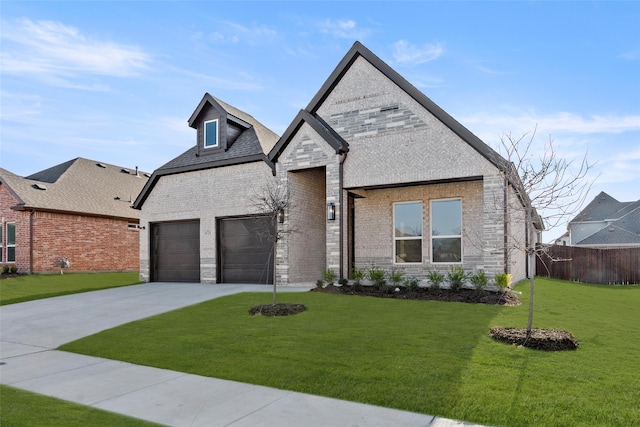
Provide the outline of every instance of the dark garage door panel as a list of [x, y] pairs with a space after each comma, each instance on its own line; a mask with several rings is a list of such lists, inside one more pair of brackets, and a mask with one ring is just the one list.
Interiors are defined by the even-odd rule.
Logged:
[[153, 281], [182, 282], [200, 282], [200, 221], [189, 221], [152, 224], [152, 255]]
[[275, 225], [270, 217], [256, 217], [223, 219], [219, 221], [220, 260], [221, 282], [226, 283], [252, 283], [256, 284], [273, 283], [273, 244], [272, 237], [275, 230]]

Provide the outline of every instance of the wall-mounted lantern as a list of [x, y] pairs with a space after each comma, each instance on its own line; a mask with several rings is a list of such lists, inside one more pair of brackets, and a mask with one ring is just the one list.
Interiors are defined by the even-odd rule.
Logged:
[[279, 224], [283, 224], [284, 222], [284, 214], [285, 216], [284, 210], [285, 209], [281, 208], [277, 211], [277, 221]]
[[327, 220], [332, 221], [334, 221], [336, 218], [336, 213], [335, 204], [333, 203], [328, 203], [327, 206]]

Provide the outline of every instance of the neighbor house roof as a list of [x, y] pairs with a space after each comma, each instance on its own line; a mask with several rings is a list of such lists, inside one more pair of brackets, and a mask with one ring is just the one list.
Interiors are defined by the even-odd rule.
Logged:
[[154, 171], [151, 177], [135, 201], [134, 207], [139, 210], [161, 176], [187, 172], [258, 161], [264, 161], [273, 169], [273, 164], [268, 160], [267, 155], [277, 142], [280, 137], [250, 115], [232, 106], [206, 92], [202, 99], [188, 121], [190, 127], [196, 127], [198, 117], [208, 105], [223, 109], [227, 115], [227, 121], [240, 125], [244, 129], [228, 149], [213, 151], [205, 156], [198, 156], [198, 147], [196, 142], [191, 148]]
[[579, 223], [602, 223], [602, 226], [594, 233], [577, 242], [571, 242], [575, 245], [605, 245], [640, 244], [640, 200], [629, 202], [621, 202], [604, 192], [600, 192], [573, 220], [569, 221], [569, 227]]
[[25, 177], [22, 177], [0, 168], [0, 182], [8, 188], [18, 202], [12, 209], [19, 210], [36, 210], [130, 219], [139, 219], [139, 212], [131, 208], [132, 203], [147, 181], [149, 175], [142, 172], [113, 165], [82, 158], [77, 158]]

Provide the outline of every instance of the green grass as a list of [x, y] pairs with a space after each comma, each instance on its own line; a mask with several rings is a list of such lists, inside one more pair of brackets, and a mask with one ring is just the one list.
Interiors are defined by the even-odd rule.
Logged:
[[640, 424], [640, 371], [638, 367], [640, 340], [637, 309], [640, 305], [640, 287], [606, 287], [538, 279], [534, 327], [550, 327], [570, 330], [581, 343], [580, 350], [568, 352], [542, 352], [494, 342], [487, 333], [492, 326], [525, 327], [527, 318], [527, 286], [521, 286], [523, 306], [507, 307], [428, 301], [407, 301], [315, 293], [279, 294], [279, 302], [305, 303], [309, 310], [296, 316], [280, 318], [250, 317], [247, 311], [252, 305], [269, 302], [269, 294], [241, 294], [215, 300], [129, 324], [62, 346], [64, 350], [209, 376], [234, 380], [499, 426], [628, 426]]
[[0, 424], [4, 427], [36, 427], [40, 426], [55, 427], [116, 426], [123, 427], [129, 427], [156, 426], [156, 424], [93, 408], [50, 397], [32, 393], [7, 386], [0, 385]]
[[57, 274], [47, 275], [26, 275], [8, 279], [0, 280], [0, 305], [4, 305], [63, 295], [130, 285], [140, 283], [138, 272], [125, 272], [123, 273], [72, 273], [61, 275]]

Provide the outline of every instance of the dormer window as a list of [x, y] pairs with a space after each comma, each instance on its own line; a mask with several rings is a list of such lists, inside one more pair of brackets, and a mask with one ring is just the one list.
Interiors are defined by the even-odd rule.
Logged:
[[218, 132], [218, 120], [204, 121], [204, 148], [211, 148], [218, 147], [219, 143]]

